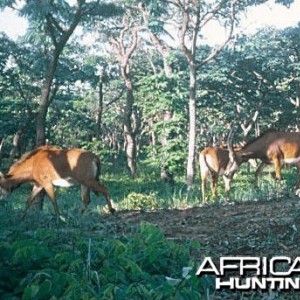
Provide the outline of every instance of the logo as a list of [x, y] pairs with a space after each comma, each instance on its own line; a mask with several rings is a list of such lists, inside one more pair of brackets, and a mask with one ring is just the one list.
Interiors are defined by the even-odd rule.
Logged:
[[210, 275], [216, 275], [216, 290], [226, 289], [244, 291], [255, 290], [259, 289], [263, 291], [268, 290], [300, 290], [300, 277], [294, 277], [300, 275], [300, 257], [292, 258], [284, 256], [277, 256], [272, 258], [262, 257], [220, 257], [218, 268], [210, 257], [206, 257], [198, 269], [196, 273], [197, 276]]

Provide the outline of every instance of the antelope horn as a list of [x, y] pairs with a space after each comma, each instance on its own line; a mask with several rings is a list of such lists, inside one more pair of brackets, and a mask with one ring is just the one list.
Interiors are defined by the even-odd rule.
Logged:
[[229, 133], [227, 141], [227, 145], [229, 152], [230, 156], [233, 156], [234, 154], [233, 144], [234, 128], [232, 127]]

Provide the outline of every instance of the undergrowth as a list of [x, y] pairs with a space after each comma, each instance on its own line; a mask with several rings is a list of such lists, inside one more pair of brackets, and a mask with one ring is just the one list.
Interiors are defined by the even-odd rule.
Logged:
[[[100, 218], [91, 214], [75, 218], [69, 217], [67, 224], [48, 214], [41, 212], [30, 212], [24, 221], [20, 221], [20, 213], [6, 208], [1, 211], [0, 270], [0, 299], [150, 299], [201, 299], [201, 282], [195, 275], [195, 265], [190, 256], [190, 250], [200, 247], [198, 243], [189, 243], [181, 245], [167, 239], [159, 228], [145, 223], [138, 228], [133, 229], [132, 233], [115, 236], [113, 229], [113, 216], [110, 223], [102, 224]], [[190, 267], [190, 277], [182, 276], [182, 267]], [[169, 283], [168, 277], [175, 279], [176, 284]]]
[[[45, 198], [43, 212], [30, 211], [23, 221], [21, 216], [25, 206], [25, 201], [30, 191], [30, 186], [24, 186], [10, 195], [7, 202], [2, 202], [0, 209], [0, 299], [7, 299], [204, 299], [213, 292], [211, 279], [205, 278], [201, 280], [195, 276], [196, 266], [191, 255], [191, 251], [200, 251], [199, 244], [190, 242], [179, 244], [166, 239], [162, 231], [154, 226], [146, 223], [120, 234], [120, 228], [116, 229], [113, 216], [105, 223], [101, 218], [104, 212], [105, 200], [92, 195], [92, 202], [84, 215], [78, 214], [81, 207], [79, 187], [57, 190], [58, 205], [64, 217], [65, 223], [53, 216], [53, 207], [49, 200]], [[184, 208], [201, 205], [200, 184], [197, 179], [195, 187], [189, 190], [185, 187], [184, 178], [177, 178], [175, 186], [163, 183], [151, 174], [142, 174], [134, 180], [125, 174], [103, 176], [103, 183], [109, 187], [111, 198], [117, 210], [135, 209], [143, 210]], [[223, 194], [224, 187], [220, 180], [218, 191], [220, 196], [215, 199], [211, 199], [210, 203], [224, 204], [234, 201], [264, 201], [286, 197], [293, 192], [292, 188], [296, 181], [297, 176], [294, 170], [283, 171], [284, 181], [279, 185], [266, 173], [261, 176], [258, 189], [254, 189], [252, 180], [253, 172], [249, 174], [242, 169], [232, 182], [232, 189], [228, 197]], [[183, 267], [190, 267], [189, 277], [182, 276]]]

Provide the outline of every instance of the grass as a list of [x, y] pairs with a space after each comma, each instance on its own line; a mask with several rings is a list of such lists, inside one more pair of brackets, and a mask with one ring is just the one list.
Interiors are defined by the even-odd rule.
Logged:
[[219, 196], [214, 199], [210, 199], [210, 203], [221, 203], [245, 201], [266, 201], [274, 199], [280, 199], [284, 197], [292, 197], [295, 195], [294, 188], [297, 182], [298, 174], [295, 168], [282, 170], [282, 180], [279, 182], [275, 181], [273, 177], [273, 167], [271, 166], [267, 167], [258, 179], [258, 186], [254, 187], [255, 169], [250, 169], [250, 173], [245, 166], [243, 166], [235, 175], [231, 183], [231, 189], [229, 195], [225, 195], [224, 190], [225, 190], [222, 178], [219, 179], [219, 184], [217, 190]]
[[[199, 176], [196, 177], [194, 188], [188, 190], [183, 176], [176, 178], [176, 184], [172, 187], [168, 184], [161, 181], [158, 174], [152, 173], [141, 173], [133, 180], [126, 172], [122, 173], [108, 173], [103, 175], [101, 180], [109, 189], [110, 195], [114, 206], [119, 210], [123, 210], [140, 209], [144, 210], [159, 209], [172, 209], [176, 208], [181, 209], [202, 205]], [[297, 172], [295, 169], [283, 170], [283, 180], [278, 184], [272, 177], [272, 167], [268, 167], [260, 176], [257, 188], [254, 188], [254, 174], [255, 170], [251, 169], [249, 173], [246, 168], [242, 168], [235, 176], [232, 182], [231, 189], [229, 196], [225, 195], [224, 190], [224, 183], [220, 177], [217, 191], [219, 196], [214, 199], [210, 198], [208, 204], [221, 204], [229, 202], [244, 201], [265, 201], [294, 195], [294, 186], [297, 180]], [[60, 210], [65, 215], [69, 215], [76, 214], [82, 206], [80, 199], [80, 188], [77, 186], [69, 188], [57, 188], [56, 193]], [[8, 200], [5, 204], [18, 211], [25, 209], [26, 200], [31, 190], [31, 185], [24, 185], [9, 195]], [[101, 213], [106, 211], [105, 201], [103, 196], [98, 197], [91, 192], [91, 202], [87, 210]], [[44, 203], [44, 212], [49, 213], [53, 213], [53, 208], [51, 203], [46, 196]]]

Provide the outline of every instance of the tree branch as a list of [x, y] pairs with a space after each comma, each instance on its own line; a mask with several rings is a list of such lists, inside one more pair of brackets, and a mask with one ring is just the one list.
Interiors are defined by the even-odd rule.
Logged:
[[214, 49], [208, 56], [199, 63], [199, 66], [203, 66], [204, 65], [218, 55], [220, 52], [228, 43], [232, 38], [234, 28], [235, 24], [235, 10], [236, 2], [239, 0], [231, 0], [231, 6], [230, 23], [230, 27], [228, 35], [224, 42], [219, 46]]
[[49, 31], [50, 35], [50, 37], [53, 43], [55, 48], [58, 46], [57, 39], [56, 41], [55, 31], [52, 23], [51, 20], [50, 16], [51, 16], [49, 12], [46, 17], [47, 27]]

